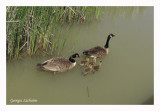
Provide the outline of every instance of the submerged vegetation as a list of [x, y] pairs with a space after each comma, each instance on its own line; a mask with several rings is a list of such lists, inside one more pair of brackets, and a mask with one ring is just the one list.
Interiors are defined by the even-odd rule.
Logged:
[[[20, 53], [25, 52], [30, 55], [35, 54], [38, 50], [39, 49], [48, 50], [52, 53], [56, 50], [58, 50], [58, 55], [60, 55], [62, 50], [66, 43], [67, 39], [67, 35], [69, 31], [71, 26], [75, 23], [78, 24], [86, 22], [91, 21], [94, 19], [98, 19], [99, 16], [102, 9], [102, 7], [84, 7], [86, 6], [80, 7], [69, 7], [71, 6], [65, 7], [15, 7], [10, 6], [6, 7], [6, 36], [6, 46], [7, 58], [11, 59], [15, 57], [18, 57]], [[62, 39], [63, 40], [59, 41], [62, 30], [62, 27], [65, 27], [65, 31], [66, 33]]]

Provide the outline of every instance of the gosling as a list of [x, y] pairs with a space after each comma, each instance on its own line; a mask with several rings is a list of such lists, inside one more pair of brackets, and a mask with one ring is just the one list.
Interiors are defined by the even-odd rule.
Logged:
[[92, 66], [93, 68], [93, 72], [95, 72], [99, 70], [101, 65], [102, 65], [102, 61], [100, 61], [98, 65]]
[[96, 57], [95, 59], [94, 57], [92, 62], [89, 62], [89, 65], [95, 66], [96, 64]]
[[89, 58], [87, 56], [85, 60], [80, 62], [80, 66], [84, 66], [88, 65], [89, 62]]
[[84, 72], [84, 76], [92, 72], [93, 69], [92, 65], [89, 65], [88, 67], [84, 69], [83, 74]]

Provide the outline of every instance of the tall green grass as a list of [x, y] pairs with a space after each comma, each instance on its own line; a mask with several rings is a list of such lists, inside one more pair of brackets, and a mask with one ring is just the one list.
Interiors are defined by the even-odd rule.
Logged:
[[27, 54], [31, 55], [36, 53], [39, 49], [43, 49], [47, 51], [49, 48], [51, 53], [54, 53], [55, 49], [56, 51], [59, 46], [58, 53], [60, 56], [61, 52], [67, 41], [67, 31], [66, 35], [61, 39], [63, 40], [59, 40], [61, 35], [62, 29], [64, 26], [68, 26], [68, 30], [67, 30], [68, 32], [73, 23], [82, 23], [90, 21], [94, 19], [98, 19], [101, 9], [101, 7], [71, 7], [19, 7], [9, 6], [7, 7], [6, 8], [7, 12], [6, 13], [6, 32], [7, 38], [6, 42], [7, 48], [7, 56], [10, 60], [11, 59], [15, 57], [18, 57], [21, 52], [27, 52]]

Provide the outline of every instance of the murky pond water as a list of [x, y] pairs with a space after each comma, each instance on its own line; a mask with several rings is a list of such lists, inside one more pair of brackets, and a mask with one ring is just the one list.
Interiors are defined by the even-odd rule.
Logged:
[[[116, 37], [111, 39], [110, 44], [110, 50], [108, 55], [102, 59], [97, 59], [102, 61], [103, 63], [99, 71], [94, 74], [91, 74], [84, 77], [82, 74], [81, 69], [78, 64], [74, 69], [64, 73], [60, 73], [54, 76], [52, 72], [43, 71], [36, 68], [36, 64], [56, 56], [57, 55], [49, 56], [38, 56], [26, 57], [17, 61], [7, 62], [7, 104], [153, 104], [153, 84], [153, 79], [154, 75], [153, 68], [153, 7], [147, 7], [149, 8], [143, 7], [140, 8], [136, 7], [123, 7], [119, 8], [115, 7], [107, 7], [101, 14], [99, 20], [90, 22], [89, 24], [74, 25], [70, 30], [69, 36], [65, 45], [62, 55], [65, 57], [69, 57], [72, 53], [73, 45], [76, 52], [80, 53], [81, 58], [75, 60], [79, 61], [84, 58], [82, 51], [97, 45], [104, 46], [107, 36], [107, 34], [112, 33], [116, 35]], [[75, 38], [78, 36], [77, 43]], [[27, 101], [23, 101], [24, 98]]]

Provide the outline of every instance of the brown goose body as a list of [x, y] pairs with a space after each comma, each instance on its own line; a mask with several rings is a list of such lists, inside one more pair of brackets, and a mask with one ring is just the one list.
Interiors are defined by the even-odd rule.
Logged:
[[99, 58], [103, 57], [108, 54], [109, 48], [109, 42], [111, 38], [115, 36], [116, 35], [110, 34], [109, 33], [105, 46], [104, 47], [98, 46], [92, 48], [84, 51], [83, 50], [83, 54], [88, 56], [91, 57], [95, 58]]
[[107, 54], [107, 50], [106, 49], [99, 46], [95, 46], [97, 47], [94, 47], [83, 52], [83, 54], [87, 55], [88, 56], [98, 58], [103, 57]]
[[73, 54], [75, 55], [72, 55], [69, 59], [61, 57], [57, 57], [57, 58], [50, 59], [40, 64], [37, 64], [37, 67], [41, 68], [45, 70], [56, 72], [64, 72], [69, 70], [76, 66], [76, 63], [74, 59], [72, 58], [76, 58], [80, 56], [77, 54]]
[[57, 72], [64, 72], [73, 68], [76, 64], [77, 63], [73, 63], [69, 61], [69, 60], [65, 58], [59, 57], [60, 58], [51, 59], [46, 61], [42, 63], [42, 68], [46, 70]]

